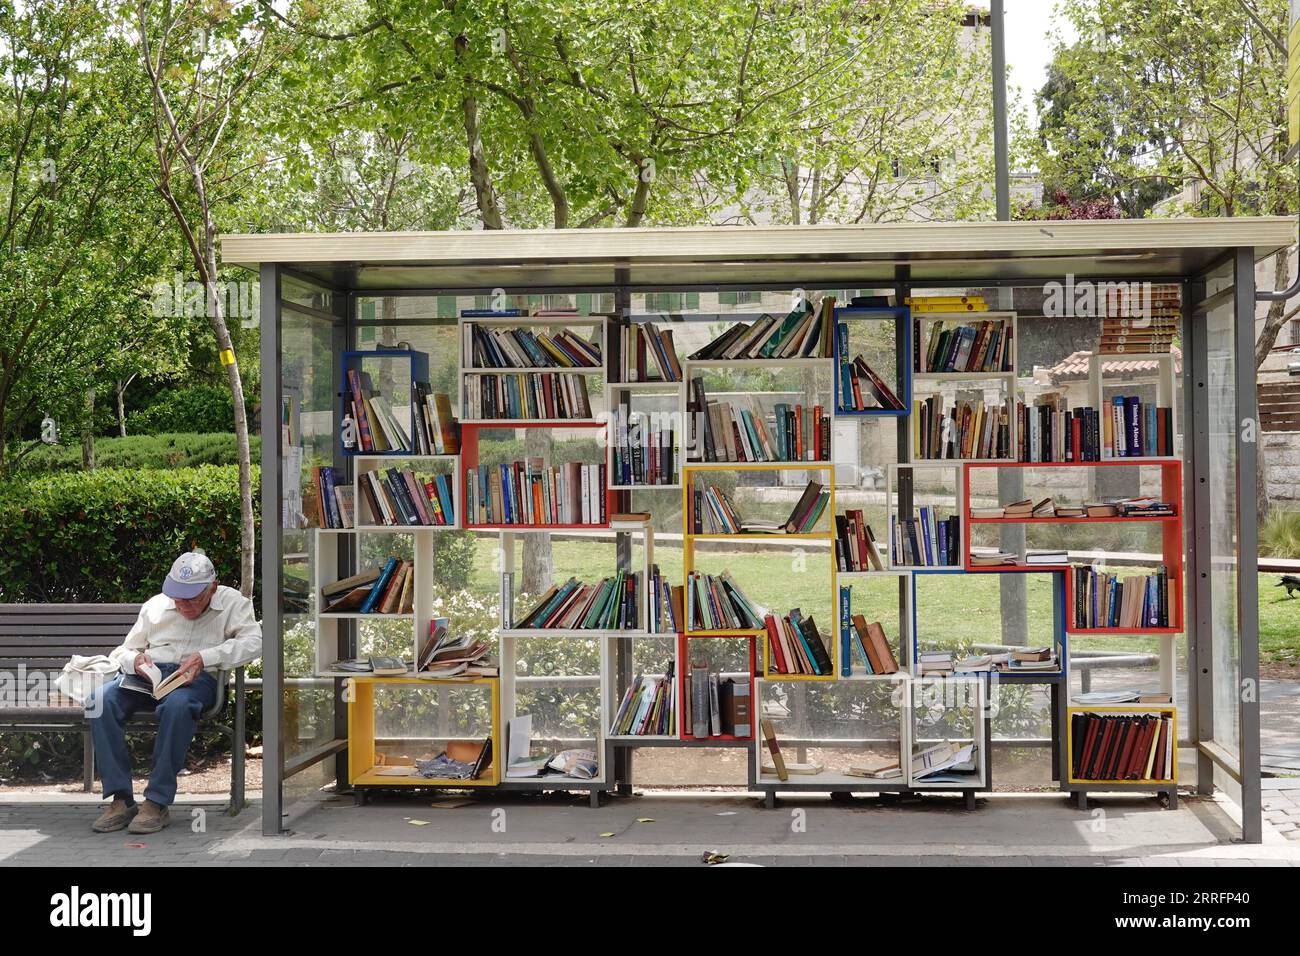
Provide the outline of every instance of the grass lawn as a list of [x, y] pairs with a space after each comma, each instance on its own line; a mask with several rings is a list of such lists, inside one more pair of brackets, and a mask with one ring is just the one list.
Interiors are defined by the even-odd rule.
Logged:
[[[788, 544], [760, 552], [723, 551], [697, 552], [697, 567], [714, 574], [729, 569], [742, 588], [758, 603], [785, 611], [795, 606], [833, 627], [837, 617], [828, 583], [828, 556], [808, 553], [801, 557], [797, 548]], [[975, 643], [1000, 643], [1000, 575], [993, 574], [922, 575], [918, 583], [918, 630], [925, 645], [964, 649]], [[1288, 600], [1283, 589], [1275, 587], [1276, 575], [1261, 575], [1259, 592], [1261, 663], [1300, 661], [1300, 596]], [[613, 544], [596, 542], [556, 541], [553, 552], [555, 576], [562, 581], [572, 575], [591, 582], [613, 570]], [[892, 634], [897, 618], [896, 585], [890, 580], [855, 581], [853, 597], [855, 611], [883, 622]], [[1026, 583], [1031, 644], [1047, 644], [1051, 635], [1051, 587], [1048, 574], [1028, 574]], [[479, 556], [470, 584], [475, 593], [492, 594], [498, 586], [495, 564], [496, 541], [485, 538], [479, 541]], [[1088, 639], [1088, 648], [1158, 652], [1157, 637], [1108, 636]], [[655, 556], [663, 573], [673, 582], [682, 575], [682, 549], [657, 543]]]

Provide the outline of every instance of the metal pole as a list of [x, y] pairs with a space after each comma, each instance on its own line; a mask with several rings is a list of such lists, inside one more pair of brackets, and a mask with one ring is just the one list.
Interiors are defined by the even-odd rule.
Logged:
[[1234, 348], [1235, 402], [1237, 413], [1235, 495], [1237, 526], [1236, 580], [1239, 653], [1239, 683], [1236, 689], [1239, 711], [1239, 759], [1243, 840], [1250, 843], [1262, 843], [1262, 819], [1260, 761], [1258, 582], [1258, 513], [1256, 502], [1259, 433], [1255, 361], [1255, 281], [1253, 248], [1239, 248], [1236, 252], [1235, 275], [1235, 344]]
[[996, 217], [999, 221], [1010, 221], [1010, 213], [1007, 104], [1004, 0], [991, 0], [991, 21], [994, 141]]
[[1213, 741], [1213, 713], [1212, 596], [1209, 572], [1211, 568], [1209, 470], [1209, 409], [1207, 313], [1201, 304], [1205, 297], [1205, 281], [1201, 278], [1186, 285], [1183, 312], [1184, 384], [1184, 457], [1188, 465], [1185, 477], [1186, 613], [1190, 626], [1186, 628], [1188, 681], [1187, 739], [1196, 751], [1196, 791], [1204, 796], [1214, 793], [1213, 763], [1199, 745], [1202, 741]]
[[262, 390], [261, 431], [261, 492], [262, 526], [261, 578], [263, 653], [263, 741], [262, 833], [267, 836], [281, 834], [283, 766], [283, 748], [281, 736], [283, 689], [283, 654], [281, 588], [281, 429], [279, 420], [281, 403], [281, 372], [280, 279], [277, 265], [263, 263], [260, 268], [260, 353]]

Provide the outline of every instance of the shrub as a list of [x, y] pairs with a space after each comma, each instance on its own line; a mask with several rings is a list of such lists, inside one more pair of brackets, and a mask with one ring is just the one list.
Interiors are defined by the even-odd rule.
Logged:
[[[212, 559], [221, 581], [237, 586], [239, 578], [238, 467], [205, 465], [195, 468], [129, 471], [113, 469], [49, 474], [0, 486], [0, 588], [0, 600], [10, 602], [137, 602], [157, 593], [163, 576], [178, 553], [194, 546], [202, 547]], [[252, 479], [255, 492], [260, 478], [255, 466]]]
[[1261, 528], [1259, 549], [1261, 555], [1280, 558], [1300, 558], [1300, 510], [1273, 509]]
[[[165, 469], [192, 467], [205, 464], [218, 465], [237, 465], [236, 439], [233, 433], [186, 433], [182, 432], [97, 439], [95, 445], [96, 468]], [[80, 471], [83, 464], [80, 445], [42, 446], [30, 453], [19, 466], [19, 474], [56, 471]], [[260, 437], [250, 435], [250, 455], [255, 465], [260, 458]]]
[[227, 386], [215, 384], [193, 384], [182, 387], [160, 390], [145, 408], [127, 413], [127, 428], [129, 433], [142, 434], [156, 434], [188, 431], [207, 432], [234, 432], [233, 406]]

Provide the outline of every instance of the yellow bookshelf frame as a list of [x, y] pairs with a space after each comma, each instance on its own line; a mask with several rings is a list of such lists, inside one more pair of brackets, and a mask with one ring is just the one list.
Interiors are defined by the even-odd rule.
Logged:
[[[388, 787], [438, 787], [469, 788], [496, 787], [501, 780], [500, 767], [505, 755], [502, 749], [500, 715], [500, 677], [482, 677], [469, 680], [441, 679], [427, 679], [416, 677], [379, 677], [362, 675], [348, 678], [348, 697], [349, 782], [353, 785], [376, 785]], [[469, 780], [382, 775], [375, 772], [375, 686], [415, 686], [429, 688], [445, 686], [486, 686], [490, 688], [490, 713], [493, 754], [491, 767], [481, 778]]]
[[[682, 494], [684, 587], [689, 589], [691, 574], [695, 567], [695, 542], [736, 540], [781, 542], [786, 541], [821, 540], [830, 541], [830, 603], [835, 625], [828, 631], [830, 638], [828, 651], [832, 664], [832, 673], [826, 675], [770, 673], [770, 646], [766, 629], [728, 629], [697, 631], [685, 630], [687, 637], [759, 637], [762, 647], [761, 679], [775, 681], [809, 681], [826, 682], [840, 679], [838, 616], [839, 603], [836, 556], [834, 551], [835, 479], [835, 463], [826, 461], [811, 462], [684, 462], [682, 469]], [[742, 533], [738, 534], [691, 533], [691, 497], [694, 472], [734, 472], [738, 471], [822, 471], [828, 473], [826, 487], [830, 494], [824, 514], [830, 523], [830, 531], [787, 534]]]
[[[1067, 706], [1065, 752], [1068, 771], [1067, 783], [1072, 785], [1104, 787], [1117, 784], [1131, 787], [1178, 786], [1178, 760], [1179, 756], [1177, 708], [1174, 704], [1143, 705], [1139, 704], [1120, 704], [1116, 705]], [[1171, 718], [1172, 754], [1170, 763], [1173, 771], [1171, 778], [1144, 778], [1128, 780], [1100, 780], [1076, 778], [1073, 760], [1073, 729], [1072, 716], [1077, 713], [1106, 715], [1111, 714], [1169, 714]]]

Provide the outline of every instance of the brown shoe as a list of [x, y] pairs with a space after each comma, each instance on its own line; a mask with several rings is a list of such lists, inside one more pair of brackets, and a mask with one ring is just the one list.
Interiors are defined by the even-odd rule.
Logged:
[[127, 826], [138, 813], [139, 807], [133, 804], [128, 806], [123, 798], [115, 797], [110, 804], [95, 821], [92, 826], [94, 832], [105, 833], [119, 830]]
[[156, 804], [149, 800], [145, 800], [138, 815], [130, 823], [128, 829], [130, 833], [143, 834], [158, 832], [169, 824], [169, 811], [167, 807]]

